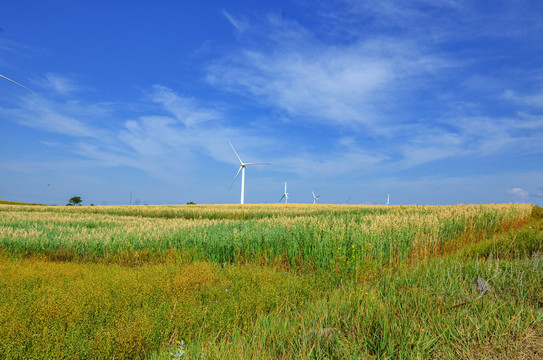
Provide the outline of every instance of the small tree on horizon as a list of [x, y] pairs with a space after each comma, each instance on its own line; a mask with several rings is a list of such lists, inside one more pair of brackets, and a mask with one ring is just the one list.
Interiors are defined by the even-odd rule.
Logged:
[[82, 202], [82, 201], [81, 197], [77, 196], [71, 197], [67, 205], [72, 205], [79, 206]]

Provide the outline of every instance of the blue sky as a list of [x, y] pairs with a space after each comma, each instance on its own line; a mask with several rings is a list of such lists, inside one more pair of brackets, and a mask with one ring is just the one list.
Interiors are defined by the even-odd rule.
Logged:
[[313, 189], [323, 203], [384, 204], [389, 191], [391, 204], [437, 204], [524, 202], [543, 204], [543, 1], [370, 0], [366, 1], [52, 1], [3, 0], [0, 4], [0, 73], [33, 90], [34, 94], [4, 79], [0, 79], [0, 199], [63, 205], [74, 195], [81, 196], [84, 204], [107, 205], [129, 204], [238, 203], [240, 195], [240, 179], [228, 190], [240, 165], [227, 140], [231, 141], [244, 162], [269, 162], [273, 165], [247, 167], [245, 203], [278, 202], [287, 179], [290, 202], [311, 203]]

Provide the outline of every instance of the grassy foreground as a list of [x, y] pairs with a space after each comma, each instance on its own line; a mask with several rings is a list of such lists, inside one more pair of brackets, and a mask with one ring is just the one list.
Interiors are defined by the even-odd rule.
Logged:
[[[470, 205], [446, 207], [318, 206], [283, 206], [73, 207], [0, 206], [0, 358], [13, 359], [167, 359], [178, 358], [341, 359], [345, 358], [452, 359], [535, 359], [543, 357], [543, 221], [540, 208], [523, 205]], [[476, 275], [487, 280], [492, 290], [482, 293], [472, 285]]]

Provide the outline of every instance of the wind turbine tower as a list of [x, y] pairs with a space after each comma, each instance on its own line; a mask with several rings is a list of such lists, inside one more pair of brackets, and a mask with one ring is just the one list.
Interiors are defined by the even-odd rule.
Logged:
[[269, 163], [244, 163], [239, 156], [233, 146], [231, 142], [229, 141], [230, 145], [232, 148], [234, 152], [240, 163], [240, 167], [230, 187], [231, 188], [235, 182], [240, 172], [242, 173], [241, 182], [241, 197], [240, 204], [244, 204], [244, 196], [245, 174], [245, 167], [251, 165], [272, 165]]
[[285, 179], [285, 188], [283, 196], [280, 198], [279, 203], [284, 197], [285, 201], [285, 204], [288, 203], [288, 199], [287, 186], [287, 182]]
[[312, 194], [314, 199], [313, 204], [316, 204], [317, 203], [317, 199], [321, 196], [320, 195], [318, 196], [317, 197], [312, 189]]
[[387, 196], [387, 198], [386, 205], [390, 205], [390, 191]]

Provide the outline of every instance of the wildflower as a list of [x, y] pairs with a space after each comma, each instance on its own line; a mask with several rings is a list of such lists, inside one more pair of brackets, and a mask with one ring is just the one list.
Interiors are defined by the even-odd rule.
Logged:
[[228, 289], [225, 289], [226, 292], [228, 292]]

